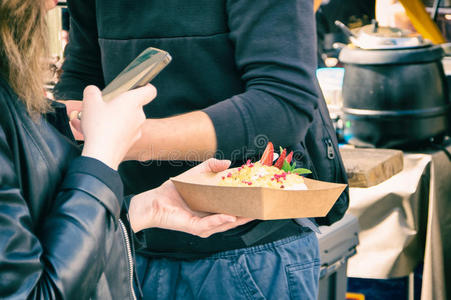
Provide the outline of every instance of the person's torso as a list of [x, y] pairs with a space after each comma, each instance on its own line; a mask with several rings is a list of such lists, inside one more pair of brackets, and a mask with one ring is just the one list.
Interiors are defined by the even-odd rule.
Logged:
[[[60, 186], [71, 161], [80, 155], [80, 148], [68, 138], [59, 132], [52, 124], [59, 125], [64, 125], [68, 128], [59, 128], [62, 132], [70, 130], [65, 106], [54, 102], [54, 111], [44, 117], [38, 117], [38, 120], [32, 120], [26, 110], [25, 105], [21, 102], [4, 81], [0, 77], [0, 125], [5, 133], [7, 142], [14, 166], [14, 172], [17, 177], [21, 195], [26, 201], [31, 217], [33, 234], [39, 238], [46, 234], [42, 230], [43, 221], [53, 209], [54, 202]], [[126, 251], [125, 245], [118, 245], [109, 251], [109, 257], [114, 258], [115, 264], [108, 264], [102, 274], [104, 278], [98, 283], [92, 299], [125, 299], [125, 295], [128, 295], [129, 286], [126, 280], [128, 275], [127, 270], [128, 260], [124, 259]], [[114, 241], [123, 241], [122, 230], [118, 228], [114, 233]], [[32, 249], [16, 249], [25, 254]], [[71, 239], [69, 235], [64, 238]], [[9, 174], [12, 178], [15, 174]], [[108, 297], [106, 290], [110, 293]]]
[[[231, 97], [244, 91], [244, 86], [234, 61], [234, 45], [230, 42], [227, 22], [226, 1], [197, 0], [193, 1], [162, 0], [152, 1], [116, 1], [96, 0], [97, 26], [105, 85], [110, 82], [137, 56], [147, 47], [155, 47], [167, 51], [172, 57], [172, 62], [151, 82], [158, 90], [157, 98], [145, 107], [147, 118], [161, 118], [202, 109]], [[120, 168], [128, 192], [137, 193], [159, 186], [167, 179], [180, 173], [195, 165], [194, 162], [179, 161], [170, 163], [162, 161], [152, 161], [144, 163], [126, 162]]]
[[145, 108], [148, 117], [159, 118], [205, 108], [244, 91], [244, 85], [241, 79], [239, 70], [235, 68], [234, 53], [234, 47], [229, 38], [229, 31], [227, 22], [226, 1], [197, 0], [191, 1], [158, 0], [154, 1], [113, 1], [97, 0], [97, 26], [105, 84], [107, 84], [138, 55], [148, 47], [155, 47], [167, 51], [172, 57], [172, 61], [152, 82], [158, 90], [158, 97]]
[[[230, 37], [226, 0], [213, 1], [209, 0], [181, 1], [175, 0], [137, 1], [116, 1], [96, 0], [97, 26], [105, 84], [107, 84], [141, 52], [148, 47], [155, 47], [169, 52], [174, 60], [152, 82], [158, 89], [158, 97], [145, 107], [146, 115], [151, 118], [159, 118], [202, 109], [245, 91], [245, 84], [241, 77], [241, 71], [236, 67], [235, 56], [235, 46]], [[187, 234], [159, 229], [146, 230], [147, 250], [157, 255], [177, 256], [206, 255], [210, 252], [216, 252], [245, 246], [239, 236], [251, 231], [258, 221], [206, 239], [198, 238]], [[145, 163], [135, 162], [126, 162], [121, 165], [120, 170], [127, 192], [138, 193], [157, 186], [193, 166], [194, 162], [184, 161], [169, 162], [163, 161], [150, 161]], [[321, 134], [319, 144], [321, 156], [327, 152], [329, 147], [322, 137], [324, 133], [322, 118], [318, 118], [313, 134]], [[288, 223], [271, 238], [278, 238], [295, 234], [299, 229], [294, 223]], [[305, 167], [310, 167], [312, 161], [304, 147], [310, 146], [298, 144], [293, 147], [302, 154], [299, 159], [305, 162]], [[325, 160], [325, 164], [321, 166], [330, 165], [331, 174], [336, 174], [334, 161]]]

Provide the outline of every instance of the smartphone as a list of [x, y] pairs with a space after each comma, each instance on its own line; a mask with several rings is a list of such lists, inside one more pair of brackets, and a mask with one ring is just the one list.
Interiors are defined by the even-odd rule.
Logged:
[[139, 55], [112, 81], [102, 90], [102, 96], [104, 101], [108, 102], [120, 94], [129, 90], [143, 86], [149, 82], [154, 78], [169, 64], [172, 59], [168, 52], [156, 48], [150, 47], [145, 50]]

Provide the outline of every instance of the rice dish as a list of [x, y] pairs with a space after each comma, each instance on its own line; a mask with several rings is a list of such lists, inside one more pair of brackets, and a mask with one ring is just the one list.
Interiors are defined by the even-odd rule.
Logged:
[[306, 190], [307, 188], [304, 182], [303, 177], [295, 173], [287, 172], [274, 166], [263, 165], [263, 164], [259, 162], [251, 163], [249, 160], [246, 164], [236, 169], [229, 172], [222, 176], [219, 185], [224, 186], [247, 187], [263, 187], [290, 190]]

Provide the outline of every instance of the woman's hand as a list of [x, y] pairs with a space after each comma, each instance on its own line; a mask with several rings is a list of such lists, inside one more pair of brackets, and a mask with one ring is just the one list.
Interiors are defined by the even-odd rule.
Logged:
[[93, 86], [89, 86], [85, 89], [84, 94], [81, 124], [81, 128], [85, 141], [82, 155], [95, 158], [103, 162], [110, 167], [116, 170], [130, 148], [141, 136], [141, 126], [145, 120], [145, 116], [142, 107], [156, 97], [156, 89], [149, 84], [143, 87], [126, 92], [109, 102], [104, 102], [99, 89]]
[[[186, 232], [195, 235], [202, 237], [207, 237], [216, 233], [228, 230], [251, 221], [253, 219], [220, 214], [211, 214], [193, 211], [188, 207], [176, 190], [175, 187], [171, 181], [167, 181], [160, 187], [140, 194], [132, 198], [130, 204], [129, 215], [131, 226], [135, 233], [143, 229], [155, 227]], [[203, 163], [187, 171], [186, 173], [198, 174], [208, 172], [218, 172], [227, 169], [230, 165], [230, 161], [210, 159]]]
[[58, 102], [62, 103], [66, 106], [67, 114], [69, 118], [70, 122], [69, 123], [72, 133], [76, 141], [83, 141], [84, 139], [83, 135], [81, 131], [81, 123], [79, 119], [78, 120], [78, 115], [82, 110], [83, 102], [78, 100], [58, 100]]

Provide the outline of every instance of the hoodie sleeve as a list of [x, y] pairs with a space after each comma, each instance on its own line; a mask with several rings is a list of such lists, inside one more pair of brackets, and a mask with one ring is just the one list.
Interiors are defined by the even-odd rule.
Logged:
[[59, 81], [54, 90], [55, 98], [65, 100], [81, 100], [83, 95], [84, 88], [88, 85], [96, 85], [101, 89], [105, 86], [102, 68], [100, 49], [98, 42], [98, 34], [97, 30], [95, 1], [87, 0], [67, 0], [70, 17], [70, 30], [69, 34], [70, 38], [69, 42], [65, 50], [65, 55], [66, 59], [63, 65], [63, 72]]
[[230, 30], [230, 37], [235, 46], [235, 59], [246, 87], [244, 92], [204, 109], [213, 122], [216, 132], [219, 151], [228, 158], [236, 159], [249, 152], [261, 151], [269, 139], [277, 145], [289, 146], [303, 140], [318, 104], [318, 93], [315, 72], [317, 64], [316, 51], [316, 33], [312, 0], [269, 0], [265, 1], [243, 0], [227, 0], [228, 23]]

